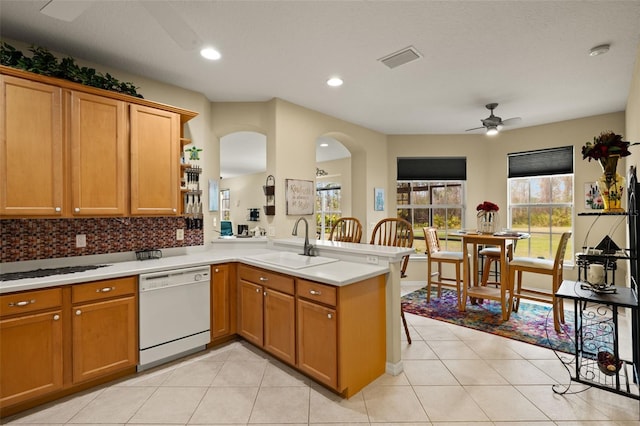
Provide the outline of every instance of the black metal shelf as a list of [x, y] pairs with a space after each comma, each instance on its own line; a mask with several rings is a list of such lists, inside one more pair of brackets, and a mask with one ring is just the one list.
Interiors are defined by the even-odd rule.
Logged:
[[[622, 287], [615, 287], [615, 293], [607, 294], [598, 294], [581, 287], [581, 282], [564, 280], [556, 293], [557, 297], [574, 301], [575, 349], [575, 369], [571, 377], [573, 381], [589, 385], [640, 400], [640, 393], [637, 361], [638, 357], [637, 346], [632, 332], [632, 342], [633, 360], [624, 360], [620, 358], [619, 345], [618, 308], [631, 308], [633, 318], [637, 317], [639, 305], [636, 288]], [[598, 364], [598, 353], [604, 351], [612, 353], [615, 359], [621, 361], [621, 366], [614, 371], [604, 373]]]

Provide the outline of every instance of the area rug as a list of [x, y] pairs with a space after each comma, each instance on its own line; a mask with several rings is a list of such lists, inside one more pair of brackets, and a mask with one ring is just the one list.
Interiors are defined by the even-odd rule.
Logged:
[[574, 335], [573, 314], [565, 311], [565, 322], [562, 333], [556, 333], [553, 326], [553, 317], [550, 306], [528, 303], [521, 301], [518, 312], [512, 312], [509, 321], [503, 321], [499, 302], [486, 300], [481, 304], [467, 304], [465, 312], [459, 312], [456, 303], [456, 292], [443, 288], [440, 299], [433, 288], [430, 303], [426, 303], [426, 287], [401, 297], [402, 307], [405, 312], [446, 322], [470, 328], [563, 352], [574, 353]]

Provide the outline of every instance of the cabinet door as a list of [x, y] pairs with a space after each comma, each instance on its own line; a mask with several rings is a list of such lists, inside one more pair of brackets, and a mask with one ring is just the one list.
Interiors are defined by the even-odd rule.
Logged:
[[238, 333], [253, 344], [262, 347], [263, 343], [263, 291], [262, 287], [240, 279], [238, 286]]
[[48, 312], [0, 320], [0, 406], [4, 407], [61, 389], [63, 381], [63, 365], [62, 329], [61, 310], [57, 310]]
[[124, 215], [126, 210], [126, 197], [129, 191], [126, 186], [128, 172], [127, 167], [128, 146], [126, 129], [127, 119], [125, 102], [99, 96], [72, 91], [71, 98], [70, 135], [71, 151], [72, 214], [76, 216], [99, 215]]
[[0, 215], [27, 215], [60, 216], [63, 212], [63, 151], [61, 89], [56, 87], [23, 79], [0, 75]]
[[137, 364], [137, 329], [135, 296], [121, 298], [80, 305], [75, 305], [72, 309], [72, 326], [73, 382], [77, 383], [120, 370]]
[[264, 349], [286, 362], [295, 365], [295, 299], [293, 296], [270, 289], [265, 290], [264, 309]]
[[131, 215], [176, 215], [178, 211], [179, 166], [180, 118], [178, 114], [143, 106], [131, 105], [130, 109], [131, 191]]
[[221, 337], [231, 334], [231, 296], [230, 292], [231, 288], [230, 282], [229, 265], [214, 265], [212, 268], [211, 295], [212, 299], [211, 314], [211, 332], [212, 340]]
[[335, 389], [337, 388], [337, 325], [336, 310], [303, 300], [298, 299], [297, 303], [298, 359], [298, 368], [319, 381]]

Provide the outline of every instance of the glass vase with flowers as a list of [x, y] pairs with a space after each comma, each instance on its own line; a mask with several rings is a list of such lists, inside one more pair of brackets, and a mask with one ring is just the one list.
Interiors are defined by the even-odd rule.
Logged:
[[479, 204], [476, 209], [477, 211], [477, 232], [485, 234], [492, 234], [497, 231], [499, 224], [499, 218], [498, 214], [499, 208], [497, 204], [487, 201], [483, 201], [485, 202]]
[[603, 200], [604, 208], [604, 212], [623, 212], [622, 203], [625, 183], [623, 177], [617, 173], [617, 163], [620, 158], [630, 155], [629, 147], [639, 143], [632, 143], [623, 140], [622, 136], [608, 130], [593, 138], [593, 142], [587, 142], [582, 148], [583, 159], [594, 160], [598, 161], [601, 166], [603, 172], [602, 176], [598, 179], [598, 188]]

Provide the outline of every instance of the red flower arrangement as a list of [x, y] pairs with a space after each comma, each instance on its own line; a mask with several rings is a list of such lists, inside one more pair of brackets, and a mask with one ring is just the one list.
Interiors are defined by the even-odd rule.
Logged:
[[478, 216], [481, 216], [488, 212], [495, 212], [499, 211], [499, 209], [498, 205], [488, 201], [484, 201], [484, 202], [480, 204], [475, 208], [478, 212]]
[[622, 136], [614, 133], [611, 131], [603, 132], [598, 136], [593, 138], [593, 142], [587, 142], [582, 148], [583, 159], [588, 159], [589, 161], [592, 159], [597, 160], [609, 158], [612, 155], [619, 155], [620, 157], [624, 157], [630, 155], [629, 146], [636, 145], [639, 143], [632, 143], [622, 140]]

